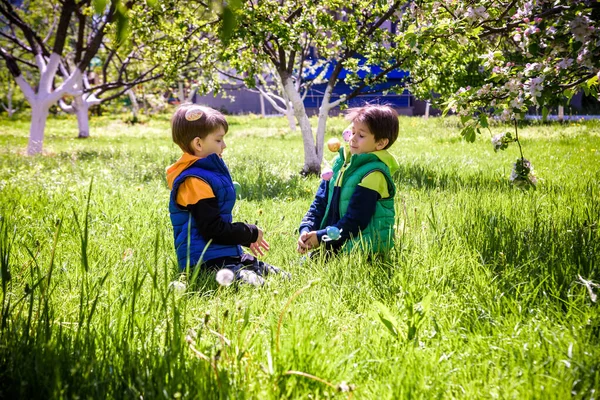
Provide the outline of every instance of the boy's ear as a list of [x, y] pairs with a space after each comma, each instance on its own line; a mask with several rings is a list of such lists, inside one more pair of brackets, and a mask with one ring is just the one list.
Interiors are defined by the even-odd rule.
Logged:
[[376, 148], [377, 150], [381, 150], [385, 148], [388, 144], [389, 143], [389, 139], [387, 138], [381, 138], [383, 139], [379, 139], [376, 144]]
[[191, 142], [191, 148], [196, 152], [198, 152], [202, 150], [202, 141], [199, 137], [195, 137]]

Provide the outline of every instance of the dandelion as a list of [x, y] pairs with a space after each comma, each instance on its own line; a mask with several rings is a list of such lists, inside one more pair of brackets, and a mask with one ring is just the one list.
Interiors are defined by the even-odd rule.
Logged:
[[229, 286], [234, 280], [234, 272], [229, 269], [225, 268], [220, 270], [219, 270], [216, 275], [216, 281], [222, 286]]
[[180, 281], [174, 281], [169, 284], [169, 289], [174, 291], [174, 292], [178, 294], [182, 294], [186, 289], [186, 284]]

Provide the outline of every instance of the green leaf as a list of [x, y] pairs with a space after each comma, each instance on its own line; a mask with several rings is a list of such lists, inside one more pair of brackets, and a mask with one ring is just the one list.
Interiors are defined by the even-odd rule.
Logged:
[[479, 115], [479, 124], [484, 128], [488, 128], [489, 126], [488, 120], [486, 115], [482, 113], [482, 114]]
[[576, 92], [575, 90], [571, 89], [567, 89], [562, 93], [567, 97], [567, 101], [570, 101], [573, 96]]
[[547, 117], [549, 113], [549, 110], [545, 105], [542, 109], [542, 120], [545, 121], [547, 120]]
[[106, 7], [106, 0], [94, 0], [93, 2], [94, 10], [96, 14], [102, 14], [104, 11]]
[[379, 310], [378, 315], [379, 319], [388, 330], [395, 338], [399, 338], [399, 334], [398, 325], [395, 319], [392, 315], [389, 309], [383, 304], [379, 302], [375, 302], [375, 304]]
[[463, 115], [465, 116], [461, 116], [460, 120], [463, 125], [467, 123], [471, 118], [471, 116], [469, 115]]
[[127, 37], [129, 32], [129, 19], [127, 13], [128, 12], [122, 8], [124, 7], [119, 7], [116, 14], [117, 41], [122, 44]]
[[583, 87], [582, 87], [586, 96], [589, 96], [590, 94], [590, 89], [587, 85], [583, 85]]
[[476, 137], [475, 129], [472, 125], [468, 125], [460, 133], [463, 138], [468, 142], [472, 143], [475, 141]]

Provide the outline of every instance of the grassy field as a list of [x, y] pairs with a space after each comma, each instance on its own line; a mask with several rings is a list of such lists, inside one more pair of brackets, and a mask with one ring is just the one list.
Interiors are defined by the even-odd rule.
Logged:
[[[263, 289], [239, 285], [220, 287], [211, 274], [200, 274], [193, 282], [177, 274], [167, 205], [169, 194], [163, 170], [181, 155], [171, 142], [167, 116], [159, 116], [142, 125], [128, 126], [118, 117], [93, 117], [90, 139], [77, 139], [76, 120], [58, 117], [48, 121], [43, 157], [24, 157], [29, 121], [0, 119], [0, 263], [2, 274], [0, 337], [0, 398], [211, 398], [258, 399], [538, 398], [542, 399], [597, 398], [600, 387], [600, 310], [594, 299], [600, 289], [579, 279], [600, 283], [600, 122], [593, 122], [523, 126], [520, 132], [525, 155], [534, 164], [539, 189], [524, 192], [511, 186], [507, 179], [519, 152], [516, 147], [494, 154], [487, 131], [472, 145], [460, 140], [455, 119], [400, 118], [401, 135], [391, 150], [402, 167], [396, 176], [397, 242], [389, 262], [369, 261], [359, 255], [303, 262], [295, 251], [296, 229], [318, 185], [318, 179], [298, 176], [303, 160], [300, 134], [289, 132], [284, 118], [232, 117], [224, 158], [242, 189], [234, 211], [235, 219], [261, 225], [273, 250], [263, 259], [294, 274], [291, 282], [269, 277]], [[342, 118], [331, 118], [326, 137], [340, 136], [346, 123]], [[170, 282], [185, 281], [188, 289], [180, 293]], [[494, 125], [494, 135], [511, 128]]]

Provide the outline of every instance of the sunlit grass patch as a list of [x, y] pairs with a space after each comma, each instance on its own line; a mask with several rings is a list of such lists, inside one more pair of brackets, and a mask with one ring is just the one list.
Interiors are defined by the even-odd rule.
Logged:
[[[297, 228], [320, 181], [298, 175], [303, 163], [301, 132], [289, 132], [286, 118], [228, 117], [231, 127], [223, 157], [240, 187], [233, 218], [261, 226], [272, 249], [263, 259], [293, 274], [290, 282], [270, 275], [264, 288], [218, 284], [212, 271], [194, 277], [178, 275], [167, 207], [169, 194], [164, 169], [182, 153], [170, 138], [169, 117], [165, 114], [138, 125], [127, 125], [120, 116], [92, 117], [90, 139], [78, 140], [75, 118], [50, 119], [45, 156], [22, 157], [28, 134], [26, 120], [0, 120], [0, 262], [2, 282], [0, 330], [0, 398], [118, 397], [171, 398], [349, 398], [478, 398], [496, 397], [541, 398], [592, 398], [600, 386], [600, 313], [590, 294], [600, 290], [585, 282], [600, 283], [598, 266], [600, 250], [600, 143], [595, 122], [524, 125], [522, 143], [540, 181], [536, 191], [521, 192], [507, 181], [518, 152], [517, 148], [494, 154], [487, 130], [472, 145], [459, 140], [457, 119], [400, 118], [401, 135], [390, 151], [397, 157], [396, 246], [386, 259], [371, 259], [362, 255], [304, 259], [296, 252]], [[348, 121], [338, 117], [329, 120], [326, 137], [340, 136]], [[493, 134], [512, 128], [493, 124]], [[335, 155], [327, 150], [324, 157], [330, 161]]]

